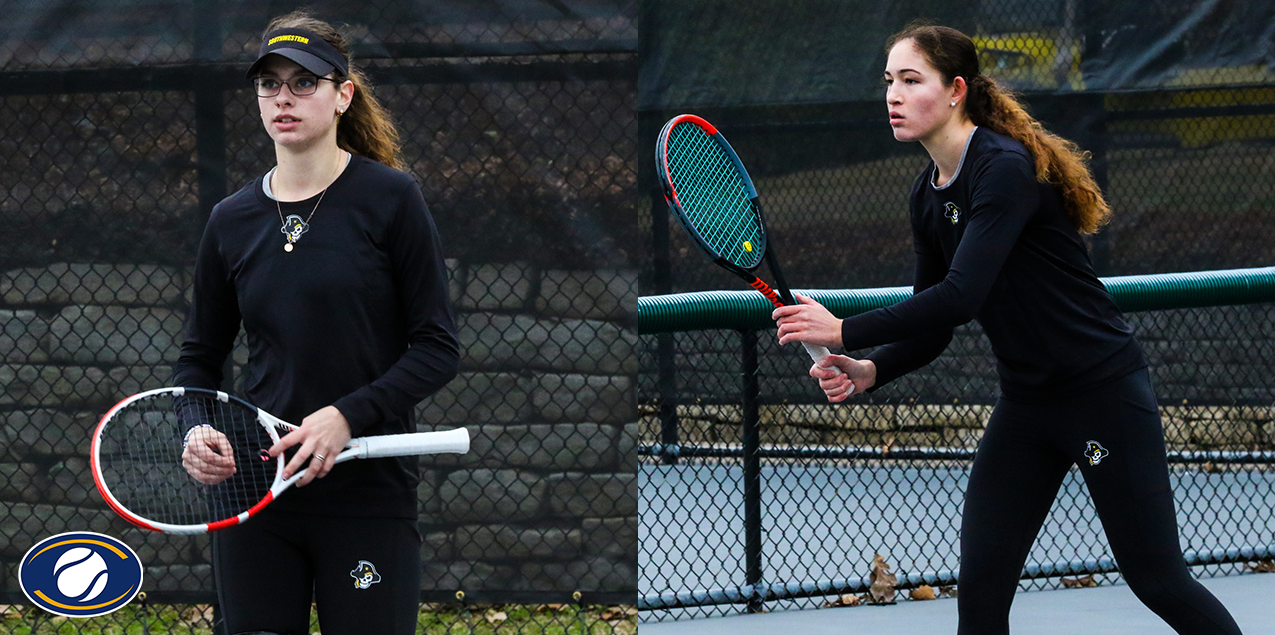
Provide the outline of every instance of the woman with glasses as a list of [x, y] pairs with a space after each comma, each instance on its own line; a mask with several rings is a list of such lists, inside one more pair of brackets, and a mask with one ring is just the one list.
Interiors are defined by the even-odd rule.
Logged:
[[[351, 461], [332, 472], [331, 461], [352, 437], [412, 432], [414, 406], [455, 377], [459, 356], [439, 238], [417, 183], [402, 170], [397, 132], [362, 72], [351, 64], [346, 38], [329, 25], [299, 11], [276, 19], [266, 28], [258, 58], [248, 72], [256, 93], [262, 124], [274, 142], [276, 167], [215, 206], [204, 233], [195, 270], [193, 302], [174, 379], [177, 386], [220, 388], [223, 367], [242, 323], [249, 348], [242, 389], [250, 402], [301, 426], [270, 449], [271, 454], [290, 453], [284, 476], [306, 469], [299, 485], [248, 523], [213, 534], [214, 572], [228, 633], [306, 634], [313, 597], [323, 633], [415, 633], [421, 572], [417, 523], [416, 457]], [[199, 434], [185, 449], [183, 463], [192, 477], [206, 485], [224, 481], [237, 469], [223, 439]]]

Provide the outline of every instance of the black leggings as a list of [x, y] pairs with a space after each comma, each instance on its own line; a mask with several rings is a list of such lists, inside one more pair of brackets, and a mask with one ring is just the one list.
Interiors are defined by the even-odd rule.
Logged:
[[1079, 465], [1121, 573], [1135, 595], [1181, 635], [1240, 634], [1240, 629], [1222, 604], [1191, 576], [1181, 553], [1159, 413], [1146, 369], [1086, 392], [1051, 402], [998, 401], [977, 452], [968, 485], [962, 522], [958, 606], [960, 635], [1008, 634], [1009, 611], [1027, 555], [1071, 465]]
[[219, 599], [228, 634], [263, 631], [285, 635], [309, 635], [309, 620], [312, 598], [317, 607], [321, 631], [326, 635], [415, 634], [421, 585], [420, 536], [413, 519], [337, 517], [280, 512], [267, 508], [245, 524], [213, 533], [214, 572]]

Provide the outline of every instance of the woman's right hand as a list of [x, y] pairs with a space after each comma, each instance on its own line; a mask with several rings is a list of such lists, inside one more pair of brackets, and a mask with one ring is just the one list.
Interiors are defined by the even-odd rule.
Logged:
[[222, 482], [237, 472], [233, 452], [227, 437], [222, 433], [209, 426], [200, 426], [189, 431], [182, 457], [183, 465], [192, 478], [205, 485], [214, 485]]
[[820, 387], [825, 393], [830, 403], [838, 403], [853, 395], [861, 393], [875, 385], [876, 373], [875, 363], [870, 360], [856, 360], [845, 356], [832, 354], [822, 360], [826, 366], [834, 366], [842, 372], [837, 373], [830, 368], [812, 365], [809, 375], [819, 380]]

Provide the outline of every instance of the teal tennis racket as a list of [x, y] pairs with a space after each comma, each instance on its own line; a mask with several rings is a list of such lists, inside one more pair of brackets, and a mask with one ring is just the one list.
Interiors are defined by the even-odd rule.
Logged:
[[[722, 134], [710, 123], [696, 115], [684, 114], [673, 118], [665, 124], [658, 138], [656, 152], [657, 173], [669, 207], [697, 244], [715, 263], [740, 277], [777, 307], [796, 304], [770, 245], [756, 189], [742, 163]], [[830, 351], [825, 347], [802, 343], [816, 364], [823, 366]], [[764, 259], [776, 283], [773, 289], [754, 273]]]

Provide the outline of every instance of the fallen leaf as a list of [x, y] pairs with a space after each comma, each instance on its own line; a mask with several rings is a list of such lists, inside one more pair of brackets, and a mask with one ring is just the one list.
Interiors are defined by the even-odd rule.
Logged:
[[192, 605], [181, 612], [179, 617], [183, 623], [189, 626], [193, 626], [205, 623], [211, 625], [213, 622], [213, 607], [210, 605]]
[[879, 604], [891, 604], [895, 602], [895, 598], [897, 582], [897, 576], [890, 571], [891, 567], [880, 554], [874, 554], [869, 579], [871, 583], [869, 593], [872, 603]]
[[844, 594], [835, 599], [825, 602], [822, 606], [822, 608], [849, 607], [857, 606], [862, 602], [859, 596], [852, 594]]
[[947, 586], [940, 586], [939, 589], [940, 596], [944, 596], [952, 598], [957, 598], [957, 590], [955, 586], [949, 585]]
[[507, 612], [491, 610], [485, 614], [485, 619], [490, 623], [494, 625], [502, 623], [508, 619]]
[[1062, 578], [1061, 581], [1065, 589], [1066, 588], [1096, 587], [1097, 583], [1092, 575], [1082, 577], [1076, 578]]
[[912, 600], [918, 600], [922, 601], [927, 600], [933, 600], [937, 597], [933, 588], [927, 585], [922, 585], [910, 591], [909, 596]]
[[1253, 563], [1247, 563], [1248, 568], [1256, 572], [1263, 573], [1275, 573], [1275, 559], [1266, 559], [1268, 560], [1263, 560]]
[[607, 620], [622, 619], [626, 616], [625, 612], [619, 607], [608, 607], [606, 610], [599, 614], [600, 619]]

